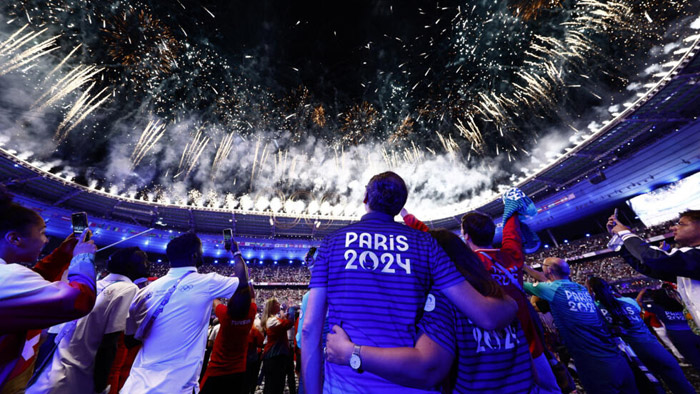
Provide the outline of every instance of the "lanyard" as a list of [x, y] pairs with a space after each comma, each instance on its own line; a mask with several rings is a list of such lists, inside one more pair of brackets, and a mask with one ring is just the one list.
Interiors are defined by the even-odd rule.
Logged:
[[[163, 310], [165, 306], [166, 306], [177, 287], [184, 278], [196, 271], [189, 271], [178, 279], [175, 284], [171, 287], [163, 298], [159, 306], [152, 315], [148, 316], [137, 332], [136, 339], [141, 339], [145, 337], [154, 321], [157, 317]], [[143, 327], [143, 329], [140, 328]], [[139, 333], [140, 330], [140, 336]]]
[[500, 270], [504, 272], [504, 273], [514, 285], [515, 287], [524, 292], [524, 290], [520, 284], [510, 272], [504, 267], [483, 251], [482, 251], [477, 252], [481, 254], [484, 256], [488, 259]]

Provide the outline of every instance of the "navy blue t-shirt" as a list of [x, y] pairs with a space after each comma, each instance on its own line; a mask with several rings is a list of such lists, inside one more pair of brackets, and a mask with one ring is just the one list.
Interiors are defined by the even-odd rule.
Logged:
[[529, 393], [533, 389], [534, 381], [528, 342], [517, 319], [504, 329], [496, 330], [485, 330], [478, 327], [452, 305], [453, 304], [440, 293], [435, 293], [434, 298], [430, 296], [425, 308], [425, 313], [419, 325], [419, 330], [427, 335], [455, 357], [455, 361], [450, 378], [443, 392], [466, 393], [511, 393], [516, 394]]
[[[417, 324], [421, 317], [427, 295], [432, 288], [435, 292], [459, 283], [464, 279], [444, 252], [430, 234], [412, 229], [402, 224], [394, 222], [393, 217], [383, 213], [373, 212], [363, 216], [361, 221], [343, 228], [323, 240], [312, 273], [310, 287], [327, 287], [328, 320], [331, 327], [336, 324], [342, 326], [355, 344], [382, 347], [414, 347], [417, 339]], [[358, 373], [348, 366], [326, 363], [324, 392], [384, 393], [401, 388], [402, 394], [427, 391], [403, 388], [369, 372]]]
[[685, 331], [690, 330], [687, 319], [682, 311], [670, 311], [652, 301], [645, 303], [644, 307], [647, 311], [654, 313], [659, 320], [663, 323], [666, 330], [679, 331]]

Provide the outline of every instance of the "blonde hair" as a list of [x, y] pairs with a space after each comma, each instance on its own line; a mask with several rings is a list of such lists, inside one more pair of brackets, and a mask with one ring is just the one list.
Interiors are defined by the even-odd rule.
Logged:
[[278, 302], [276, 298], [274, 297], [270, 297], [265, 303], [263, 313], [260, 322], [262, 329], [263, 333], [265, 333], [267, 328], [267, 321], [270, 317], [274, 315], [274, 313], [272, 312], [274, 304]]

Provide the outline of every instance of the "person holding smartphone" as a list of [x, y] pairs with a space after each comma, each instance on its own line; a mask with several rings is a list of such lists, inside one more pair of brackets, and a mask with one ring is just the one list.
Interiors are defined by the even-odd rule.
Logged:
[[653, 278], [676, 283], [678, 292], [687, 310], [691, 314], [696, 330], [700, 325], [700, 210], [688, 210], [681, 213], [677, 224], [671, 227], [676, 242], [679, 247], [666, 251], [652, 246], [619, 221], [616, 215], [609, 217], [607, 224], [608, 231], [622, 240], [621, 252], [625, 262], [638, 272]]
[[[85, 231], [82, 238], [69, 237], [50, 255], [40, 261], [31, 269], [19, 264], [36, 261], [48, 240], [45, 234], [46, 224], [39, 214], [12, 201], [12, 197], [1, 187], [0, 192], [0, 350], [0, 390], [14, 391], [24, 389], [31, 373], [39, 341], [39, 330], [84, 316], [92, 310], [96, 296], [96, 287], [94, 262], [96, 247], [92, 241], [86, 241], [89, 231]], [[68, 283], [59, 281], [67, 265]]]

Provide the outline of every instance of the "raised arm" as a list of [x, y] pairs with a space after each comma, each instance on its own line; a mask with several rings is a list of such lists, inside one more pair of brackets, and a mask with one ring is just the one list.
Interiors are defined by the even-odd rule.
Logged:
[[243, 318], [249, 311], [251, 302], [254, 297], [253, 289], [249, 284], [248, 270], [240, 252], [237, 242], [232, 238], [230, 253], [231, 251], [234, 262], [234, 275], [238, 278], [239, 282], [238, 286], [233, 295], [229, 298], [227, 306], [229, 315], [238, 318]]
[[536, 281], [541, 282], [545, 282], [548, 280], [544, 274], [543, 272], [537, 271], [528, 265], [524, 263], [523, 268], [523, 269], [529, 276], [533, 277]]
[[429, 232], [429, 227], [424, 223], [417, 218], [412, 214], [410, 214], [404, 207], [400, 212], [405, 224], [410, 227], [417, 230], [425, 232]]
[[[508, 255], [515, 264], [524, 265], [524, 258], [522, 236], [520, 229], [520, 219], [518, 213], [514, 213], [511, 217], [506, 220], [503, 227], [503, 234], [501, 252]], [[518, 279], [522, 281], [522, 278]]]
[[45, 279], [49, 281], [56, 281], [60, 280], [64, 272], [68, 267], [73, 256], [73, 250], [78, 242], [78, 240], [72, 232], [60, 245], [48, 255], [36, 263], [32, 269], [39, 274]]
[[670, 253], [651, 246], [639, 237], [633, 234], [623, 235], [624, 249], [627, 253], [622, 253], [629, 265], [631, 257], [638, 261], [638, 264], [630, 264], [634, 268], [640, 272], [648, 276], [668, 281], [675, 281], [678, 276], [690, 278], [696, 280], [700, 280], [700, 250], [693, 248], [686, 251], [675, 249]]
[[3, 322], [3, 330], [7, 332], [46, 328], [56, 324], [77, 319], [89, 313], [93, 308], [96, 296], [94, 259], [96, 248], [92, 241], [85, 242], [81, 240], [72, 252], [74, 256], [68, 268], [68, 283], [59, 281], [53, 282], [47, 281], [35, 273], [27, 272], [20, 277], [7, 278], [12, 281], [2, 285], [7, 289], [17, 287], [16, 296], [11, 299], [0, 301], [0, 318]]

